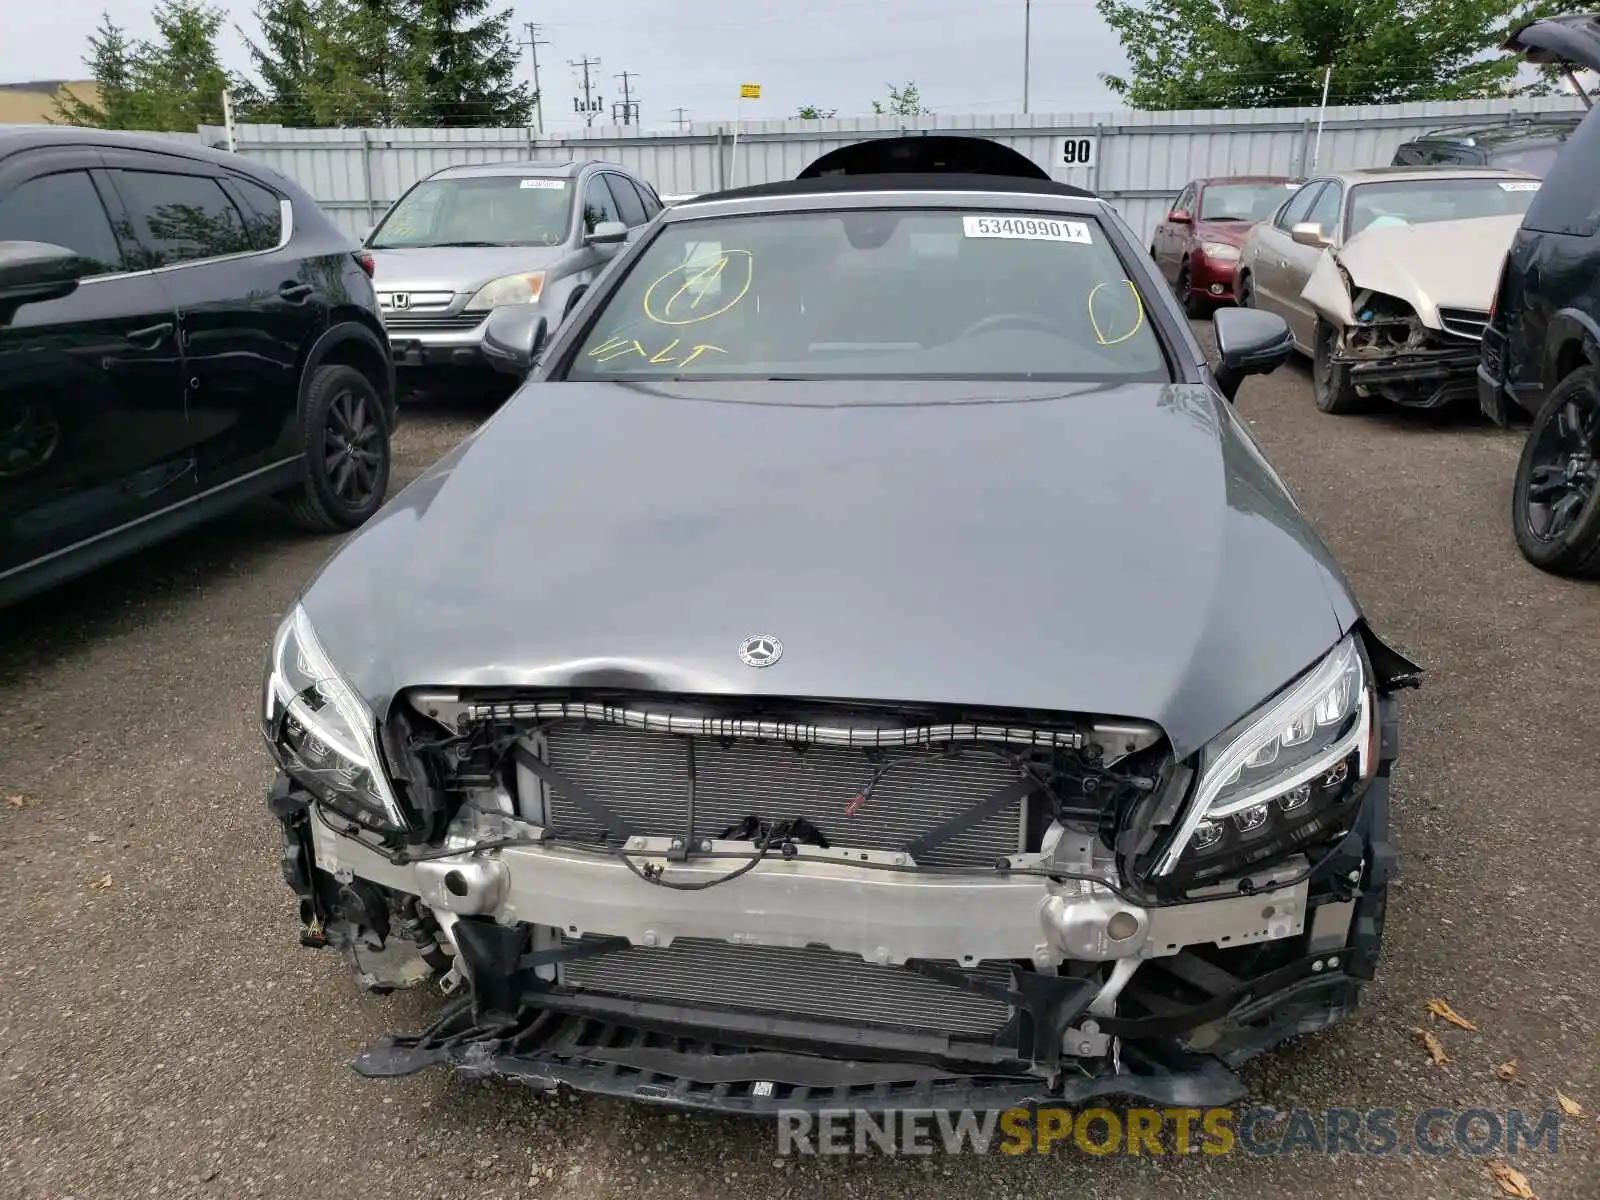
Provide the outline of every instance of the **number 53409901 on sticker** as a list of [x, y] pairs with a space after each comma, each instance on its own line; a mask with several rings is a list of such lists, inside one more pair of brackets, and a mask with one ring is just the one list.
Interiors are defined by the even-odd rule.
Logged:
[[963, 234], [969, 238], [1003, 238], [1068, 242], [1092, 245], [1092, 236], [1087, 223], [1030, 217], [1002, 216], [969, 216], [963, 218]]

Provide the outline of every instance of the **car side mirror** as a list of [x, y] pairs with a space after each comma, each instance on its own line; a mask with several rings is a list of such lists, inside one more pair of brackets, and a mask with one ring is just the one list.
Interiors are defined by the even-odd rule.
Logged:
[[1167, 218], [1168, 222], [1175, 224], [1185, 225], [1193, 223], [1192, 214], [1185, 210], [1179, 209], [1174, 209], [1169, 212]]
[[79, 280], [102, 270], [99, 264], [59, 245], [30, 241], [0, 241], [0, 323], [8, 323], [20, 306], [66, 297], [75, 290]]
[[1213, 317], [1213, 330], [1218, 349], [1219, 365], [1214, 374], [1219, 389], [1229, 402], [1234, 401], [1244, 377], [1271, 373], [1287, 361], [1293, 351], [1293, 339], [1286, 321], [1277, 314], [1251, 308], [1228, 308], [1219, 310]]
[[1329, 240], [1325, 235], [1321, 225], [1315, 222], [1302, 222], [1294, 225], [1291, 230], [1291, 238], [1297, 244], [1317, 249], [1325, 248], [1330, 244]]
[[523, 378], [531, 371], [547, 338], [548, 321], [535, 304], [502, 305], [492, 311], [485, 326], [482, 341], [482, 353], [494, 369]]
[[628, 228], [622, 221], [604, 221], [598, 223], [592, 232], [585, 235], [584, 240], [585, 245], [609, 245], [620, 244], [626, 241], [628, 236]]

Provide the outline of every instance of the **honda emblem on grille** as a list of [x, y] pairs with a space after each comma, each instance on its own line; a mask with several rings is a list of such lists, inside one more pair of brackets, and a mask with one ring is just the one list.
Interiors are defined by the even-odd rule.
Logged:
[[408, 310], [411, 305], [411, 295], [407, 293], [396, 292], [390, 294], [391, 307], [397, 310]]
[[741, 644], [738, 651], [740, 658], [746, 665], [757, 668], [769, 667], [778, 661], [782, 654], [783, 648], [780, 640], [770, 635], [757, 635], [745, 639]]

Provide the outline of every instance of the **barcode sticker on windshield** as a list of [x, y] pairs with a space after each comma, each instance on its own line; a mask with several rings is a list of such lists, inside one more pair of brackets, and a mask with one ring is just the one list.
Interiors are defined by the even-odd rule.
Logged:
[[1055, 241], [1092, 244], [1092, 236], [1088, 225], [1082, 222], [1007, 216], [963, 216], [964, 235], [969, 238], [1001, 238]]
[[1511, 180], [1498, 183], [1501, 189], [1508, 192], [1530, 192], [1539, 190], [1540, 180]]
[[525, 178], [520, 181], [520, 188], [525, 189], [560, 190], [565, 189], [566, 181], [562, 179], [532, 178]]

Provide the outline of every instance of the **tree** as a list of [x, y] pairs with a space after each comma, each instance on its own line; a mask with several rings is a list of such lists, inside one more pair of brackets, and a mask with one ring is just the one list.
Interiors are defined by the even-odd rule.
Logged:
[[124, 32], [106, 16], [90, 42], [91, 52], [86, 59], [100, 95], [96, 104], [70, 100], [58, 102], [58, 112], [67, 123], [107, 128], [177, 131], [194, 129], [199, 124], [223, 124], [222, 91], [235, 90], [248, 97], [250, 84], [222, 69], [214, 45], [224, 17], [221, 11], [197, 0], [161, 0], [152, 13], [158, 38], [129, 45]]
[[1319, 103], [1326, 69], [1331, 68], [1329, 103], [1359, 104], [1504, 96], [1516, 77], [1516, 59], [1487, 54], [1500, 45], [1512, 16], [1529, 5], [1515, 0], [1095, 0], [1100, 14], [1117, 33], [1131, 68], [1126, 76], [1102, 74], [1103, 82], [1137, 108], [1294, 107]]
[[96, 84], [97, 98], [93, 102], [78, 98], [62, 89], [55, 103], [57, 114], [66, 124], [109, 129], [141, 129], [135, 110], [132, 82], [134, 46], [127, 39], [125, 31], [104, 12], [97, 32], [89, 36], [90, 52], [83, 60]]
[[350, 72], [343, 45], [344, 7], [338, 0], [262, 0], [256, 10], [262, 40], [256, 42], [241, 31], [260, 82], [261, 101], [254, 119], [298, 127], [339, 125], [349, 97]]
[[424, 73], [429, 57], [423, 38], [420, 0], [342, 0], [345, 48], [353, 78], [347, 102], [347, 117], [339, 124], [389, 126], [424, 120]]
[[239, 82], [221, 67], [214, 42], [225, 18], [222, 10], [197, 0], [160, 0], [152, 13], [159, 37], [153, 42], [141, 42], [135, 55], [134, 88], [148, 106], [149, 128], [169, 130], [191, 130], [201, 124], [221, 125], [224, 120], [222, 93]]
[[824, 120], [834, 118], [837, 114], [838, 109], [824, 109], [816, 105], [802, 105], [796, 113], [796, 119], [803, 120]]
[[888, 98], [887, 103], [875, 100], [871, 104], [875, 115], [915, 116], [931, 115], [933, 110], [924, 106], [921, 99], [919, 90], [914, 82], [908, 81], [902, 86], [888, 85]]
[[512, 9], [485, 16], [491, 0], [419, 0], [418, 31], [428, 59], [421, 73], [422, 86], [417, 115], [424, 123], [446, 126], [527, 125], [531, 114], [531, 98], [525, 85], [512, 82], [519, 53], [509, 34]]

